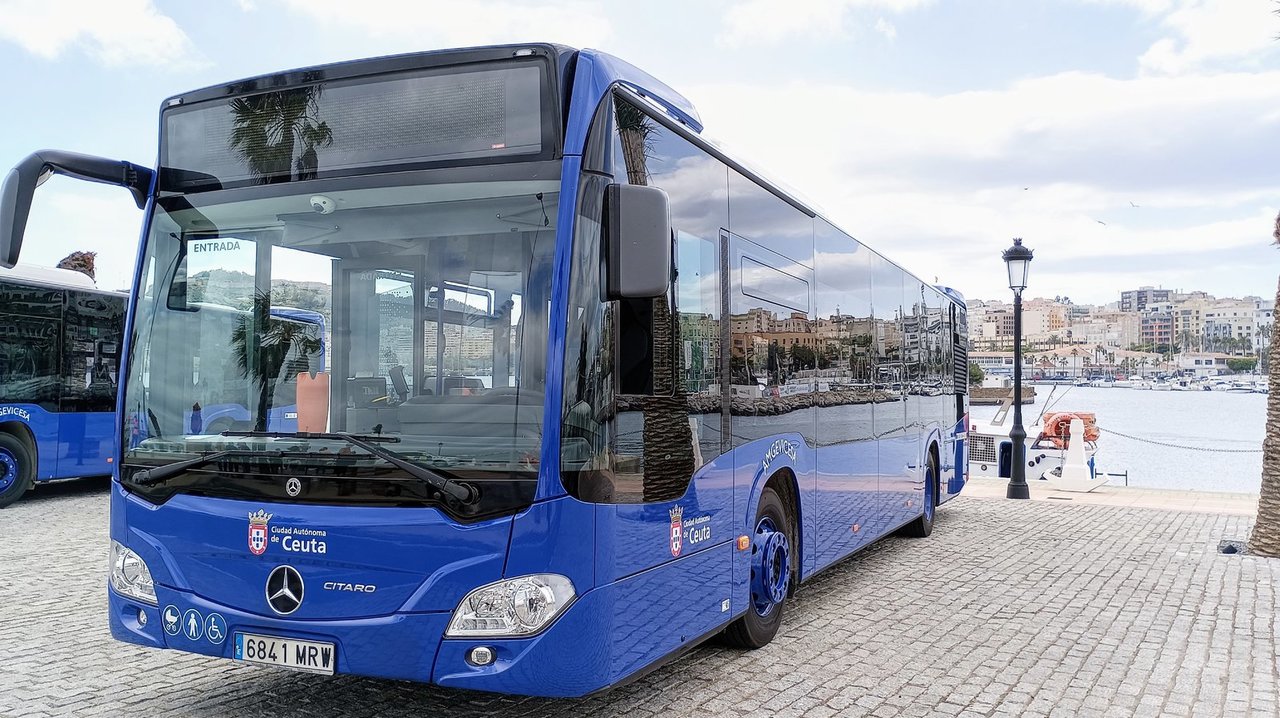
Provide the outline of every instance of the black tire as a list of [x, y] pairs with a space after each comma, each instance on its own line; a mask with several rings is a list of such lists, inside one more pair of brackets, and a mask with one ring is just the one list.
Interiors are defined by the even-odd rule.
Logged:
[[13, 435], [6, 433], [0, 433], [0, 482], [3, 486], [0, 490], [0, 508], [4, 508], [17, 500], [31, 488], [34, 483], [35, 473], [35, 457], [26, 444]]
[[933, 529], [938, 503], [939, 481], [939, 472], [936, 460], [931, 451], [926, 466], [925, 485], [926, 489], [924, 510], [919, 518], [903, 527], [900, 531], [901, 535], [914, 538], [924, 538], [929, 536]]
[[[754, 598], [749, 599], [747, 611], [726, 628], [723, 635], [725, 642], [733, 646], [746, 649], [755, 649], [765, 646], [774, 638], [782, 622], [785, 604], [785, 598], [771, 605], [766, 615], [761, 615], [756, 607]], [[795, 569], [797, 557], [794, 526], [790, 518], [790, 514], [781, 498], [772, 487], [766, 487], [762, 493], [752, 531], [759, 527], [763, 519], [769, 519], [787, 539], [789, 546], [788, 577], [789, 587], [793, 586], [797, 573]], [[753, 536], [752, 554], [752, 578], [749, 586], [755, 586], [756, 556], [757, 549]]]

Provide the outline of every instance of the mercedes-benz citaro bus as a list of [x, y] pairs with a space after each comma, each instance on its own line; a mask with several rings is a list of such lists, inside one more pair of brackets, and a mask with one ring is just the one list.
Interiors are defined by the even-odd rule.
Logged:
[[[49, 150], [33, 154], [7, 175], [0, 212], [0, 264], [15, 263], [34, 189], [50, 172], [124, 186], [146, 212], [127, 324], [110, 526], [109, 618], [113, 636], [125, 642], [325, 674], [349, 673], [516, 694], [579, 696], [627, 681], [714, 635], [748, 649], [769, 643], [799, 582], [892, 532], [928, 536], [938, 507], [964, 486], [967, 372], [964, 301], [907, 273], [708, 141], [697, 113], [677, 92], [635, 67], [600, 52], [534, 44], [421, 53], [328, 65], [227, 83], [170, 98], [161, 105], [158, 168]], [[191, 424], [193, 373], [235, 367], [255, 389], [249, 418], [227, 429]], [[301, 361], [318, 343], [271, 313], [276, 305], [296, 306], [301, 293], [325, 316], [325, 363]], [[242, 322], [215, 318], [207, 303], [247, 307]], [[282, 404], [296, 404], [296, 425], [272, 421]]]

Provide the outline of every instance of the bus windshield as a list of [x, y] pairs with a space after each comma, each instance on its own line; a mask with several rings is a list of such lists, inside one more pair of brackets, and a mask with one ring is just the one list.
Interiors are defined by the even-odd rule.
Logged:
[[434, 180], [448, 172], [388, 176], [372, 186], [368, 178], [327, 180], [171, 197], [158, 200], [142, 261], [143, 275], [125, 394], [123, 480], [132, 473], [215, 452], [231, 452], [235, 457], [194, 467], [167, 481], [131, 489], [157, 502], [179, 493], [335, 503], [416, 504], [437, 502], [441, 497], [392, 461], [354, 447], [336, 433], [373, 437], [399, 457], [476, 486], [480, 499], [461, 513], [486, 515], [531, 501], [539, 462], [550, 277], [559, 183], [549, 172], [514, 168], [512, 179], [468, 182]]

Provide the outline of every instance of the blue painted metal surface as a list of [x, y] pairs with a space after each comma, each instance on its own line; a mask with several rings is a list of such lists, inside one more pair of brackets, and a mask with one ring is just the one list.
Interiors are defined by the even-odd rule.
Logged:
[[17, 457], [6, 449], [0, 449], [0, 492], [2, 492], [10, 487], [16, 480], [18, 476], [18, 466]]
[[[724, 627], [750, 610], [766, 615], [789, 590], [793, 564], [803, 579], [931, 509], [932, 488], [922, 467], [930, 440], [938, 444], [947, 499], [959, 492], [965, 480], [964, 421], [944, 433], [926, 425], [888, 438], [814, 446], [797, 433], [754, 436], [698, 468], [683, 497], [653, 504], [587, 504], [565, 494], [558, 467], [568, 288], [581, 153], [592, 116], [614, 83], [622, 83], [660, 101], [668, 113], [698, 132], [702, 126], [689, 102], [647, 74], [605, 54], [579, 52], [568, 110], [554, 261], [547, 281], [552, 287], [542, 451], [534, 504], [515, 515], [463, 525], [430, 508], [340, 507], [249, 502], [178, 495], [159, 508], [133, 497], [115, 483], [111, 495], [110, 536], [138, 553], [152, 570], [159, 606], [145, 606], [108, 591], [112, 635], [123, 641], [231, 658], [235, 640], [218, 643], [165, 631], [165, 609], [221, 615], [228, 636], [243, 631], [334, 643], [338, 672], [433, 682], [445, 686], [530, 695], [576, 696], [610, 686]], [[549, 627], [529, 638], [443, 638], [451, 614], [468, 591], [492, 581], [538, 573], [558, 573], [571, 579], [577, 596]], [[266, 602], [265, 582], [272, 568], [287, 564], [300, 571], [310, 591], [301, 607], [288, 617], [276, 616]], [[772, 520], [755, 521], [759, 496], [769, 481], [788, 482], [798, 501], [794, 544]], [[466, 662], [467, 651], [481, 645], [492, 648], [498, 660], [483, 668]], [[267, 532], [266, 548], [257, 553], [249, 538], [255, 521]], [[376, 585], [373, 592], [338, 591], [326, 585]], [[131, 297], [125, 337], [131, 338], [137, 299]], [[199, 421], [208, 427], [218, 407], [207, 407]], [[906, 414], [900, 403], [873, 407]], [[149, 616], [144, 627], [136, 618], [140, 609]], [[738, 549], [740, 536], [755, 551]], [[120, 373], [128, 377], [129, 350]]]
[[760, 617], [767, 617], [782, 603], [788, 592], [792, 570], [790, 559], [790, 547], [785, 533], [769, 516], [761, 517], [757, 524], [752, 538], [751, 597], [752, 608]]
[[0, 422], [17, 422], [29, 431], [36, 447], [36, 482], [71, 478], [108, 475], [112, 473], [112, 459], [118, 443], [115, 415], [109, 412], [50, 412], [35, 404], [0, 404]]

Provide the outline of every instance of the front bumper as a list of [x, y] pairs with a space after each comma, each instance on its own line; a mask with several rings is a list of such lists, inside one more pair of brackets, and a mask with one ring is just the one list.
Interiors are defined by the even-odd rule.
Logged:
[[[183, 592], [156, 585], [159, 606], [149, 606], [120, 595], [108, 587], [111, 633], [116, 639], [149, 647], [180, 650], [231, 660], [237, 631], [335, 644], [335, 673], [408, 680], [482, 691], [562, 697], [584, 695], [610, 685], [609, 657], [599, 629], [605, 617], [600, 599], [608, 592], [597, 591], [579, 598], [544, 633], [525, 639], [442, 639], [451, 614], [445, 613], [396, 614], [360, 619], [309, 621], [277, 619], [241, 611]], [[163, 614], [169, 607], [183, 618], [194, 608], [203, 624], [212, 613], [221, 617], [221, 640], [215, 642], [201, 629], [199, 638], [192, 641], [181, 627], [173, 635], [165, 630]], [[465, 656], [474, 646], [488, 646], [497, 657], [491, 665], [480, 667], [467, 663]], [[138, 619], [139, 610], [146, 614], [145, 626]]]
[[[536, 636], [519, 639], [443, 639], [451, 613], [401, 613], [358, 619], [330, 620], [286, 620], [244, 612], [157, 584], [158, 608], [123, 598], [108, 588], [112, 635], [121, 640], [158, 648], [169, 648], [231, 659], [236, 631], [335, 643], [337, 673], [428, 682], [447, 687], [512, 694], [554, 697], [578, 697], [613, 686], [691, 646], [736, 617], [728, 602], [729, 571], [734, 555], [733, 542], [727, 542], [581, 594], [546, 630]], [[170, 636], [163, 628], [161, 614], [171, 604], [179, 614], [195, 608], [203, 617], [216, 612], [224, 621], [226, 637], [217, 645], [204, 636], [192, 642], [180, 631]], [[476, 645], [491, 648], [497, 660], [485, 667], [471, 665], [464, 657]], [[148, 614], [145, 627], [136, 619], [140, 609]]]

